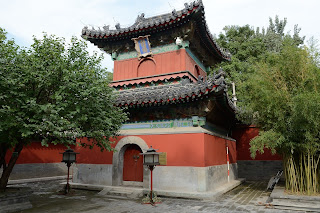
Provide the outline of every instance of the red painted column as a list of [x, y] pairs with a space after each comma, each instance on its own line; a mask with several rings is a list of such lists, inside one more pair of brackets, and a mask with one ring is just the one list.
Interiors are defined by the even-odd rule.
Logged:
[[228, 182], [230, 182], [230, 172], [229, 159], [229, 151], [228, 144], [226, 148], [227, 152], [227, 162], [228, 176]]

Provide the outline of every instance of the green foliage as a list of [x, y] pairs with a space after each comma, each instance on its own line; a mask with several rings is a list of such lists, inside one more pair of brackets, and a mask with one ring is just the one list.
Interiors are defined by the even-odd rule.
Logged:
[[216, 41], [224, 48], [228, 49], [232, 55], [232, 59], [231, 62], [223, 62], [217, 66], [222, 68], [229, 76], [229, 80], [236, 82], [237, 86], [241, 91], [241, 83], [247, 79], [248, 76], [255, 71], [253, 66], [256, 62], [265, 58], [268, 53], [273, 52], [280, 52], [285, 39], [291, 39], [296, 46], [303, 44], [304, 38], [299, 36], [300, 29], [297, 25], [294, 27], [293, 34], [284, 33], [287, 22], [287, 19], [279, 20], [277, 15], [274, 22], [270, 17], [269, 20], [269, 25], [267, 29], [262, 28], [261, 32], [259, 27], [255, 29], [249, 25], [241, 26], [226, 26], [224, 29], [224, 33], [220, 33]]
[[228, 73], [230, 80], [234, 81], [237, 83], [242, 81], [246, 78], [244, 74], [250, 73], [254, 71], [251, 65], [257, 58], [261, 57], [266, 50], [262, 42], [262, 38], [248, 25], [242, 27], [238, 26], [228, 26], [224, 28], [225, 34], [220, 34], [217, 40], [221, 46], [227, 49], [231, 52], [232, 56], [231, 62], [223, 62], [217, 66], [222, 67], [224, 71]]
[[[251, 141], [250, 146], [251, 157], [253, 158], [257, 157], [256, 156], [257, 151], [262, 154], [264, 153], [265, 148], [270, 149], [273, 155], [274, 154], [276, 153], [276, 148], [278, 148], [281, 143], [284, 139], [282, 135], [276, 132], [272, 129], [271, 130], [265, 131], [260, 131], [258, 137], [256, 137]], [[267, 143], [264, 142], [268, 141], [267, 142]]]
[[252, 148], [253, 152], [255, 147], [261, 147], [262, 145], [272, 149], [281, 148], [281, 152], [289, 152], [298, 150], [308, 152], [312, 150], [319, 150], [320, 114], [320, 70], [313, 62], [307, 49], [298, 47], [289, 40], [285, 40], [281, 53], [270, 53], [264, 61], [257, 62], [255, 72], [251, 74], [247, 81], [244, 84], [247, 90], [242, 98], [247, 108], [254, 112], [253, 122], [264, 130], [261, 138], [258, 137], [251, 142]]
[[111, 82], [112, 80], [113, 82], [113, 73], [109, 72], [106, 72], [106, 76], [107, 80]]
[[262, 130], [259, 135], [250, 142], [250, 149], [253, 159], [258, 151], [263, 154], [264, 148], [268, 148], [274, 153], [276, 152], [281, 153], [284, 158], [284, 167], [286, 178], [286, 187], [293, 192], [305, 193], [309, 195], [319, 193], [320, 189], [320, 174], [319, 170], [320, 136], [320, 69], [313, 57], [319, 53], [312, 53], [311, 50], [305, 47], [298, 47], [292, 39], [286, 38], [282, 44], [282, 48], [280, 52], [271, 52], [267, 54], [265, 60], [258, 61], [255, 65], [255, 72], [251, 74], [243, 84], [246, 89], [246, 93], [242, 95], [243, 103], [243, 107], [247, 109], [246, 112], [253, 112], [252, 121]]
[[270, 17], [268, 30], [255, 30], [248, 25], [241, 27], [237, 26], [225, 27], [225, 34], [220, 34], [218, 40], [223, 47], [229, 49], [233, 56], [231, 63], [225, 62], [219, 65], [228, 73], [231, 81], [236, 81], [239, 112], [238, 119], [247, 124], [254, 124], [260, 128], [260, 135], [251, 140], [250, 145], [251, 157], [255, 158], [257, 152], [264, 153], [265, 148], [269, 149], [274, 153], [279, 152], [283, 157], [287, 188], [294, 192], [301, 192], [311, 195], [320, 191], [319, 155], [320, 151], [320, 66], [319, 53], [315, 39], [310, 40], [310, 48], [302, 46], [304, 38], [299, 35], [300, 30], [296, 25], [292, 35], [284, 33], [287, 20], [279, 20], [277, 15], [274, 22]]
[[33, 141], [41, 141], [45, 147], [49, 143], [69, 145], [76, 143], [76, 138], [86, 137], [95, 138], [94, 144], [104, 150], [111, 150], [109, 138], [117, 134], [118, 130], [126, 119], [126, 115], [118, 108], [113, 106], [114, 96], [108, 81], [104, 78], [107, 74], [105, 69], [101, 68], [100, 63], [103, 57], [96, 54], [90, 56], [85, 43], [75, 38], [71, 38], [71, 42], [68, 46], [63, 39], [44, 34], [42, 39], [34, 38], [34, 42], [29, 49], [20, 49], [11, 41], [7, 41], [3, 29], [0, 30], [0, 106], [0, 116], [1, 120], [0, 127], [0, 143], [9, 147], [13, 147], [20, 141], [27, 144]]
[[[287, 23], [287, 19], [280, 20], [277, 15], [274, 20], [269, 17], [269, 25], [266, 29], [254, 28], [247, 25], [241, 27], [239, 26], [228, 26], [224, 28], [225, 32], [220, 34], [217, 40], [220, 45], [230, 51], [232, 55], [232, 59], [231, 62], [223, 62], [216, 67], [221, 67], [228, 75], [228, 81], [233, 81], [236, 85], [238, 103], [238, 107], [241, 108], [240, 113], [238, 113], [238, 119], [247, 124], [252, 124], [258, 112], [251, 111], [254, 109], [248, 107], [244, 96], [245, 96], [250, 89], [246, 83], [259, 68], [256, 64], [261, 61], [265, 61], [265, 64], [260, 64], [261, 68], [263, 68], [268, 64], [272, 64], [274, 61], [281, 60], [277, 55], [282, 51], [285, 43], [290, 43], [294, 46], [298, 47], [303, 44], [304, 38], [299, 35], [300, 29], [296, 26], [294, 27], [293, 34], [285, 33], [285, 28]], [[264, 94], [273, 93], [273, 88], [269, 87], [268, 90], [263, 91]], [[283, 96], [282, 91], [277, 88], [277, 93], [273, 95]], [[275, 120], [270, 120], [269, 126], [274, 124]], [[270, 110], [274, 109], [272, 105], [269, 105]], [[277, 102], [272, 104], [278, 106]], [[269, 71], [265, 69], [269, 76]], [[256, 79], [258, 83], [260, 79]], [[259, 78], [259, 75], [254, 77]], [[280, 119], [282, 114], [280, 112]], [[261, 104], [266, 104], [264, 103], [258, 103]]]

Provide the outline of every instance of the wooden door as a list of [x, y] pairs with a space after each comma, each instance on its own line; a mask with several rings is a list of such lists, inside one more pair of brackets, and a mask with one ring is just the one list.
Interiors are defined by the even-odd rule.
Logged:
[[123, 181], [134, 181], [143, 182], [143, 158], [141, 154], [140, 156], [141, 150], [137, 145], [130, 145], [126, 150], [124, 154], [123, 176]]

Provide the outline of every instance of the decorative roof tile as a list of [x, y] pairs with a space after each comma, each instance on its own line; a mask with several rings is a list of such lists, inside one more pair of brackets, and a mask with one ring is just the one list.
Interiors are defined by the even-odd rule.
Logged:
[[154, 82], [167, 82], [167, 81], [176, 79], [177, 80], [183, 78], [189, 78], [192, 82], [197, 81], [197, 78], [192, 74], [188, 71], [183, 71], [179, 72], [169, 73], [159, 75], [142, 77], [138, 78], [121, 80], [119, 81], [115, 81], [111, 82], [111, 84], [113, 87], [124, 86], [126, 85], [127, 86], [138, 84], [150, 83]]
[[[116, 106], [126, 106], [139, 105], [143, 106], [162, 105], [167, 104], [171, 102], [187, 102], [203, 97], [210, 95], [218, 96], [223, 95], [227, 96], [227, 86], [224, 78], [225, 74], [221, 69], [219, 73], [209, 77], [207, 80], [203, 80], [200, 76], [198, 82], [192, 83], [189, 78], [183, 78], [180, 82], [176, 84], [162, 85], [139, 88], [117, 91], [118, 95], [116, 102]], [[227, 97], [227, 103], [231, 109], [235, 111], [235, 107], [231, 101]]]

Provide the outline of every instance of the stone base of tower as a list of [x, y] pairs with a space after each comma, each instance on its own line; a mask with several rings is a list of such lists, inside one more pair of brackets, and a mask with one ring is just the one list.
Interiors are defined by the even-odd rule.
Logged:
[[[219, 166], [201, 167], [189, 167], [167, 166], [157, 166], [153, 173], [153, 184], [154, 190], [186, 192], [203, 192], [214, 191], [223, 185], [228, 183], [227, 172], [227, 165], [217, 165]], [[73, 182], [77, 183], [112, 186], [112, 165], [94, 164], [78, 164], [76, 169], [74, 171]], [[237, 180], [237, 164], [230, 164], [230, 181]], [[123, 182], [122, 186], [130, 185], [130, 183]], [[147, 183], [144, 188], [148, 189], [149, 187]], [[150, 184], [150, 177], [148, 181]], [[133, 182], [131, 186], [134, 186]]]
[[[227, 164], [223, 165], [204, 167], [177, 167], [163, 166], [157, 167], [154, 171], [154, 189], [165, 190], [170, 191], [193, 192], [202, 192], [213, 191], [218, 188], [222, 185], [228, 183], [227, 172]], [[237, 164], [230, 164], [230, 181], [235, 180], [237, 175]]]

